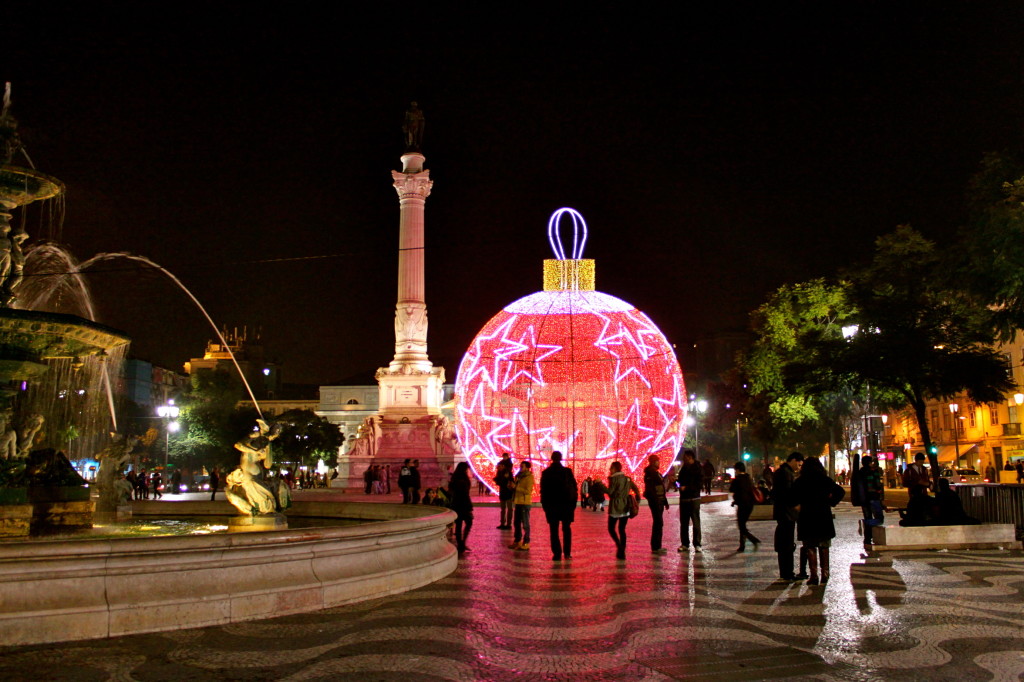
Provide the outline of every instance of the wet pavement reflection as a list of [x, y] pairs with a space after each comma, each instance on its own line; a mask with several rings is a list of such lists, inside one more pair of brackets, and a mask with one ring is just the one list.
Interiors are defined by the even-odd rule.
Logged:
[[[831, 679], [1020, 679], [1024, 670], [1024, 552], [1014, 550], [866, 553], [857, 534], [858, 512], [845, 503], [837, 508], [831, 579], [825, 587], [779, 581], [770, 542], [738, 555], [734, 513], [726, 502], [704, 506], [704, 547], [680, 552], [676, 507], [666, 515], [665, 554], [652, 554], [649, 548], [650, 519], [646, 508], [630, 523], [627, 561], [616, 561], [604, 513], [577, 510], [572, 560], [552, 562], [542, 516], [537, 509], [532, 550], [510, 551], [511, 532], [497, 530], [498, 508], [478, 506], [469, 552], [450, 577], [404, 594], [310, 614], [224, 626], [68, 644], [0, 649], [0, 679], [79, 679], [414, 680]], [[750, 529], [761, 538], [771, 538], [773, 521], [756, 521]]]

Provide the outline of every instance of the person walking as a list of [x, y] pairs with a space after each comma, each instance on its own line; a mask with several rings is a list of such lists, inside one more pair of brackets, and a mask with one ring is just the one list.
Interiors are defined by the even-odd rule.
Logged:
[[660, 471], [660, 459], [658, 455], [650, 455], [648, 465], [643, 471], [644, 479], [644, 490], [643, 495], [647, 502], [652, 514], [651, 547], [652, 553], [663, 554], [667, 551], [662, 547], [663, 527], [663, 514], [669, 507], [665, 489], [664, 480]]
[[158, 471], [154, 471], [151, 476], [151, 479], [154, 499], [162, 499], [162, 494], [161, 490], [162, 484], [162, 474]]
[[683, 453], [683, 462], [678, 472], [676, 483], [679, 491], [680, 546], [678, 552], [688, 551], [690, 546], [690, 523], [693, 527], [692, 536], [692, 543], [695, 548], [701, 548], [701, 541], [700, 496], [703, 483], [703, 474], [701, 465], [697, 462], [695, 452], [691, 449], [685, 449]]
[[503, 530], [512, 529], [513, 517], [515, 483], [513, 475], [513, 462], [510, 453], [505, 452], [498, 462], [493, 480], [498, 492], [500, 512], [500, 522], [496, 529]]
[[712, 465], [709, 459], [706, 457], [702, 465], [701, 464], [702, 469], [703, 485], [705, 494], [711, 494], [711, 487], [716, 471], [714, 465]]
[[[774, 550], [778, 554], [779, 579], [790, 581], [798, 579], [794, 573], [793, 554], [795, 547], [795, 531], [798, 514], [797, 504], [793, 497], [792, 487], [802, 467], [804, 456], [798, 452], [793, 452], [788, 457], [785, 463], [776, 470], [773, 477], [774, 484], [772, 496], [773, 502], [773, 518], [777, 523], [774, 536]], [[800, 579], [808, 578], [803, 571], [805, 563], [805, 550], [801, 549], [801, 568]]]
[[529, 550], [531, 537], [530, 526], [530, 514], [532, 506], [534, 479], [532, 472], [532, 465], [530, 461], [523, 461], [513, 483], [514, 489], [514, 542], [508, 546], [512, 550]]
[[1015, 467], [1016, 476], [1017, 480], [1017, 484], [1021, 484], [1024, 480], [1024, 460], [1017, 460]]
[[542, 472], [540, 485], [541, 503], [549, 528], [553, 562], [571, 558], [572, 540], [571, 524], [574, 520], [574, 515], [578, 494], [577, 486], [573, 471], [562, 465], [562, 452], [554, 451], [551, 455], [551, 464]]
[[209, 477], [209, 481], [211, 493], [211, 501], [216, 500], [216, 493], [220, 483], [219, 469], [215, 466], [211, 471]]
[[[800, 475], [795, 481], [792, 488], [792, 497], [799, 506], [797, 536], [806, 550], [809, 567], [808, 585], [826, 584], [830, 576], [830, 551], [831, 539], [835, 537], [835, 531], [832, 510], [845, 496], [845, 490], [828, 477], [819, 458], [811, 457], [804, 462]], [[926, 490], [920, 486], [914, 486], [919, 490]], [[821, 571], [819, 580], [819, 561]]]
[[632, 492], [636, 496], [636, 505], [640, 499], [640, 490], [632, 480], [622, 470], [622, 463], [615, 460], [610, 466], [608, 487], [609, 503], [608, 530], [610, 535], [616, 544], [616, 560], [626, 560], [626, 526], [630, 517], [630, 502], [629, 497]]
[[737, 552], [744, 552], [747, 538], [756, 546], [760, 544], [760, 540], [750, 533], [747, 527], [747, 522], [752, 512], [755, 500], [754, 495], [754, 486], [743, 462], [739, 461], [734, 465], [735, 477], [730, 485], [729, 492], [733, 494], [733, 504], [737, 509], [737, 522], [740, 538], [740, 543]]
[[466, 541], [470, 533], [473, 523], [473, 506], [470, 494], [471, 488], [469, 473], [469, 463], [462, 461], [456, 467], [449, 484], [449, 491], [451, 498], [450, 507], [457, 515], [455, 523], [455, 534], [457, 550], [460, 557], [469, 551]]

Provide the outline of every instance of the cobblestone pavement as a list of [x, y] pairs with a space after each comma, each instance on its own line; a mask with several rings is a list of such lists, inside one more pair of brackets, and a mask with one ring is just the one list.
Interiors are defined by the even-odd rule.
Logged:
[[532, 550], [518, 553], [506, 548], [512, 533], [496, 530], [498, 509], [478, 506], [469, 552], [455, 573], [431, 585], [396, 596], [310, 614], [208, 628], [57, 645], [0, 648], [0, 680], [417, 680], [723, 680], [788, 679], [861, 680], [1018, 680], [1024, 678], [1024, 555], [1020, 550], [913, 552], [866, 556], [857, 535], [857, 512], [844, 502], [837, 510], [838, 537], [832, 551], [832, 578], [826, 587], [778, 582], [771, 544], [773, 522], [753, 522], [749, 528], [766, 542], [760, 550], [738, 554], [733, 512], [726, 502], [704, 506], [704, 548], [679, 554], [674, 506], [666, 528], [666, 555], [649, 552], [649, 510], [629, 523], [628, 561], [617, 563], [603, 513], [577, 511], [572, 561], [552, 562], [542, 512], [535, 508]]

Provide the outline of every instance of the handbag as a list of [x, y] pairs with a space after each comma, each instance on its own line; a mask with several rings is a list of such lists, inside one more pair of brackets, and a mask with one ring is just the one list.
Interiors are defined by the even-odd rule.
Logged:
[[628, 514], [629, 518], [636, 518], [639, 514], [639, 503], [637, 498], [631, 491], [627, 498], [627, 504]]

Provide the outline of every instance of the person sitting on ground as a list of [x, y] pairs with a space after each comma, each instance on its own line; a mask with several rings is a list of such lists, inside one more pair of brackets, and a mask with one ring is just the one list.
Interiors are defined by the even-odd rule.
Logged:
[[963, 509], [962, 502], [958, 494], [952, 490], [948, 480], [940, 478], [938, 482], [939, 490], [934, 499], [935, 513], [935, 525], [976, 525], [981, 523], [978, 519], [968, 516]]
[[900, 512], [901, 518], [900, 525], [906, 527], [935, 525], [934, 508], [935, 499], [928, 495], [927, 488], [922, 485], [914, 485], [910, 490], [910, 497], [906, 509]]
[[426, 505], [438, 505], [438, 500], [437, 491], [433, 488], [427, 488], [424, 493], [421, 504]]

